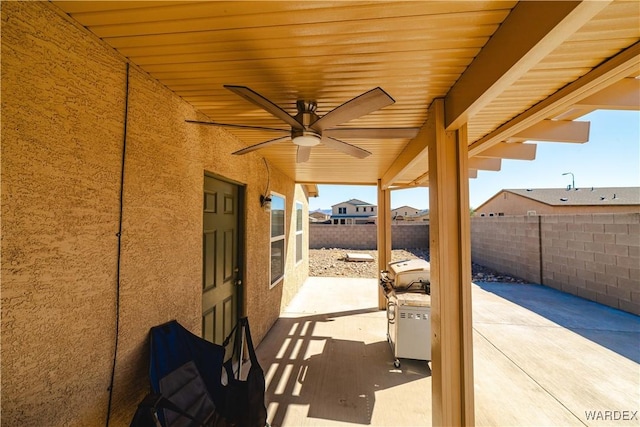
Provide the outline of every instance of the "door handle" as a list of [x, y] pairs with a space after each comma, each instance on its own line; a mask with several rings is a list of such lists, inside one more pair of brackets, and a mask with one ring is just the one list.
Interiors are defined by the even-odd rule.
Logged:
[[239, 268], [235, 266], [234, 271], [236, 278], [234, 282], [236, 286], [241, 286], [242, 284], [242, 280], [238, 277], [239, 275]]

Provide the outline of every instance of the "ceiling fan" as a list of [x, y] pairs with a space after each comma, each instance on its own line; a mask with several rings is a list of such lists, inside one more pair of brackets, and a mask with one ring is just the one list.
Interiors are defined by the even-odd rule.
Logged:
[[245, 86], [224, 85], [224, 87], [242, 97], [283, 121], [290, 126], [291, 130], [255, 126], [186, 120], [190, 123], [277, 132], [289, 134], [250, 146], [232, 153], [236, 155], [241, 155], [290, 139], [297, 147], [297, 163], [303, 163], [309, 159], [311, 148], [320, 144], [357, 158], [364, 158], [370, 155], [369, 151], [343, 141], [337, 138], [386, 139], [393, 138], [413, 138], [418, 132], [418, 128], [336, 128], [336, 126], [378, 110], [395, 102], [385, 91], [378, 87], [362, 94], [346, 102], [332, 110], [322, 116], [316, 115], [317, 101], [296, 100], [297, 114], [292, 116], [280, 107], [258, 93]]

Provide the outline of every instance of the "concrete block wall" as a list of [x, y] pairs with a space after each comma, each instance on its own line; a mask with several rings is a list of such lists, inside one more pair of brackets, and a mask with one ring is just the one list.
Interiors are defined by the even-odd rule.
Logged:
[[426, 223], [400, 223], [392, 225], [392, 249], [416, 248], [429, 249], [429, 225]]
[[551, 215], [543, 217], [542, 228], [542, 255], [544, 267], [542, 284], [610, 306], [640, 315], [640, 213], [633, 214], [588, 214], [561, 216]]
[[474, 217], [471, 222], [472, 238], [472, 259], [476, 263], [569, 293], [635, 314], [640, 314], [640, 213], [625, 213], [621, 214], [592, 214], [494, 217]]
[[309, 231], [309, 247], [312, 249], [333, 248], [357, 249], [362, 250], [375, 249], [377, 246], [377, 225], [371, 224], [349, 225], [317, 224], [310, 224]]
[[535, 283], [540, 283], [541, 272], [540, 259], [539, 230], [539, 217], [527, 216], [511, 216], [507, 217], [472, 217], [471, 226], [472, 258], [474, 262], [491, 268], [497, 271], [529, 280]]
[[[629, 312], [640, 315], [640, 213], [621, 213], [617, 214], [590, 214], [488, 217], [472, 217], [471, 222], [471, 250], [473, 262], [489, 267], [497, 271], [547, 286]], [[377, 245], [376, 237], [377, 229], [375, 225], [344, 225], [310, 224], [309, 243], [311, 249], [329, 248], [364, 249], [375, 249]], [[425, 224], [393, 224], [392, 229], [392, 245], [393, 249], [410, 248], [429, 248], [429, 226]]]
[[[339, 248], [365, 250], [377, 249], [377, 226], [372, 224], [350, 225], [316, 224], [310, 224], [309, 244], [311, 249], [332, 248]], [[415, 223], [408, 224], [392, 224], [392, 249], [413, 248], [423, 248], [425, 249], [429, 247], [429, 228], [428, 224]]]

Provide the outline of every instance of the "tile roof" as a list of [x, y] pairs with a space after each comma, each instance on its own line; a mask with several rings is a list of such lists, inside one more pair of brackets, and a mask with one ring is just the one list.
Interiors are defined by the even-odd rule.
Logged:
[[421, 210], [407, 205], [404, 205], [393, 209], [392, 208], [392, 212], [394, 210], [405, 209], [409, 209], [418, 211]]
[[503, 192], [509, 192], [550, 205], [556, 206], [579, 205], [640, 205], [640, 187], [602, 187], [600, 188], [585, 188], [567, 189], [563, 188], [533, 189], [504, 189]]
[[356, 206], [376, 206], [369, 203], [356, 199], [350, 199], [350, 200], [338, 203], [339, 204], [332, 205], [332, 207], [335, 206], [346, 203]]
[[365, 215], [345, 214], [334, 214], [336, 215], [331, 215], [331, 219], [351, 218], [362, 219], [368, 219], [377, 217], [377, 215], [376, 214], [370, 215]]

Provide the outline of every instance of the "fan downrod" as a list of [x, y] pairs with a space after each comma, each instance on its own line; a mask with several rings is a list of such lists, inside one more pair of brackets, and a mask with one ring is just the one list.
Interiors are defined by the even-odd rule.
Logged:
[[319, 119], [318, 115], [316, 113], [317, 105], [316, 101], [311, 101], [297, 100], [296, 105], [298, 113], [294, 118], [295, 120], [303, 126], [306, 131], [313, 123]]

